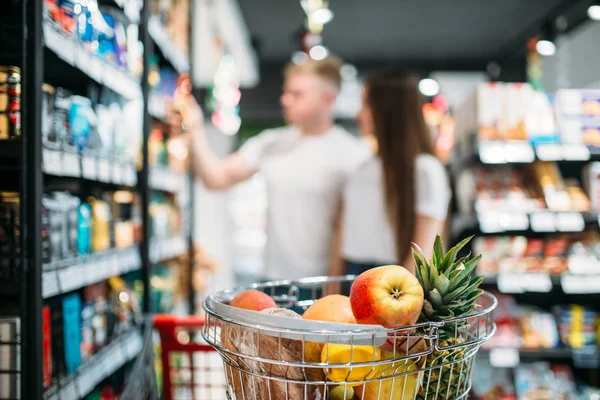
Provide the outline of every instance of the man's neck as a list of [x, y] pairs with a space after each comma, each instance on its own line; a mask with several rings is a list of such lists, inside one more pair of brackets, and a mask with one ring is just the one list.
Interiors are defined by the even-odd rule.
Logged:
[[298, 125], [298, 129], [303, 136], [316, 136], [324, 134], [330, 130], [334, 126], [334, 122], [332, 118], [328, 118], [321, 121], [312, 121], [306, 124]]

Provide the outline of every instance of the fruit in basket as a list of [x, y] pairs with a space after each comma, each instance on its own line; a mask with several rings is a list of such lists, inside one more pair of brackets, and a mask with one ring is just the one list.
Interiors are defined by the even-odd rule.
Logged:
[[[387, 377], [391, 378], [366, 383], [355, 390], [359, 399], [364, 400], [393, 399], [414, 399], [415, 394], [419, 386], [419, 371], [418, 360], [410, 358], [396, 361], [389, 364], [382, 364], [373, 378]], [[393, 352], [382, 352], [382, 359], [393, 359], [399, 356]]]
[[230, 306], [248, 310], [257, 311], [261, 311], [265, 309], [272, 308], [277, 308], [277, 305], [273, 299], [268, 295], [262, 292], [255, 290], [247, 290], [237, 294], [230, 303]]
[[[225, 347], [229, 352], [222, 355], [227, 358], [226, 376], [234, 398], [241, 399], [260, 399], [265, 398], [265, 394], [269, 394], [271, 399], [291, 399], [322, 400], [322, 388], [315, 385], [308, 385], [304, 383], [307, 375], [306, 368], [289, 366], [283, 367], [276, 362], [301, 362], [303, 358], [303, 348], [302, 341], [281, 337], [274, 331], [267, 335], [267, 330], [262, 331], [250, 330], [231, 323], [224, 322], [221, 327], [221, 346]], [[300, 315], [290, 310], [282, 308], [268, 308], [260, 313], [298, 319], [302, 319]], [[247, 356], [260, 357], [262, 361], [253, 360]]]
[[352, 400], [355, 394], [354, 390], [351, 386], [347, 385], [340, 385], [336, 386], [329, 390], [329, 393], [327, 399], [330, 400]]
[[[303, 314], [302, 319], [328, 322], [356, 324], [356, 321], [351, 309], [349, 297], [336, 294], [323, 297], [313, 303]], [[324, 345], [321, 343], [305, 342], [305, 362], [319, 363], [321, 358], [322, 350]], [[313, 381], [323, 381], [325, 378], [322, 369], [311, 370], [308, 378]]]
[[424, 296], [423, 289], [414, 275], [401, 266], [389, 265], [368, 270], [357, 277], [352, 286], [350, 296], [351, 308], [358, 324], [366, 324], [381, 325], [387, 328], [397, 327], [410, 325], [415, 323], [419, 317], [423, 303]]
[[[417, 278], [425, 293], [425, 299], [419, 322], [443, 322], [452, 318], [463, 317], [476, 310], [476, 302], [483, 292], [479, 287], [484, 277], [471, 277], [481, 256], [473, 258], [469, 255], [456, 260], [458, 252], [470, 241], [471, 237], [467, 238], [444, 254], [442, 240], [439, 235], [435, 239], [432, 259], [429, 263], [417, 245], [413, 250]], [[431, 375], [425, 379], [416, 399], [421, 400], [437, 398], [436, 393], [443, 393], [443, 398], [452, 399], [460, 395], [460, 391], [467, 387], [465, 381], [470, 375], [471, 363], [470, 359], [465, 360], [469, 348], [460, 345], [466, 341], [470, 328], [463, 319], [457, 322], [447, 322], [438, 329], [438, 349], [426, 357], [426, 367], [440, 366], [431, 370]], [[460, 346], [455, 348], [447, 349], [451, 346]]]
[[[353, 345], [333, 344], [328, 344], [323, 347], [321, 355], [321, 362], [329, 364], [363, 363], [379, 361], [381, 358], [381, 353], [379, 347]], [[328, 379], [333, 382], [343, 382], [350, 386], [354, 386], [359, 385], [361, 380], [369, 379], [378, 371], [370, 366], [362, 366], [360, 367], [328, 367], [323, 369]]]
[[303, 319], [330, 322], [355, 324], [356, 320], [353, 314], [350, 302], [350, 298], [343, 295], [335, 294], [323, 297], [313, 303], [302, 315]]

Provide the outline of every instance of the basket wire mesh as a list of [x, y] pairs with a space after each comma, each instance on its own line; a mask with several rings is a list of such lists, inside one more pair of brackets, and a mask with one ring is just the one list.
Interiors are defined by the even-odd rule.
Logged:
[[290, 321], [278, 319], [286, 324], [280, 325], [249, 319], [238, 311], [226, 305], [236, 293], [248, 289], [259, 290], [271, 295], [280, 307], [302, 312], [320, 297], [338, 292], [340, 288], [351, 283], [354, 276], [309, 278], [304, 280], [268, 282], [221, 292], [209, 296], [204, 303], [205, 321], [202, 333], [204, 340], [216, 349], [221, 356], [225, 370], [228, 399], [286, 400], [291, 399], [317, 400], [332, 398], [352, 398], [352, 393], [361, 400], [377, 399], [450, 400], [466, 398], [470, 389], [474, 357], [480, 346], [494, 334], [493, 311], [497, 303], [495, 297], [486, 292], [478, 299], [476, 310], [469, 315], [440, 322], [423, 323], [390, 329], [376, 326], [325, 324], [315, 330], [312, 321]]

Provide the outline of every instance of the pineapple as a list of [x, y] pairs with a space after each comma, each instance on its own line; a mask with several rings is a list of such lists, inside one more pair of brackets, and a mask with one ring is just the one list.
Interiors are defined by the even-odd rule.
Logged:
[[[439, 234], [435, 241], [431, 262], [427, 261], [420, 248], [414, 244], [413, 255], [417, 277], [424, 290], [425, 298], [419, 322], [443, 322], [451, 318], [465, 316], [476, 309], [476, 301], [483, 292], [479, 287], [484, 277], [472, 277], [473, 272], [482, 255], [473, 258], [467, 257], [456, 259], [458, 253], [473, 237], [467, 238], [445, 253]], [[464, 346], [448, 349], [448, 347], [459, 346], [466, 341], [468, 327], [465, 321], [445, 323], [438, 328], [438, 346], [440, 350], [436, 350], [427, 356], [425, 367], [439, 367], [425, 371], [421, 388], [416, 397], [417, 400], [442, 399], [455, 399], [469, 387], [471, 360], [453, 362], [463, 359], [469, 349]]]

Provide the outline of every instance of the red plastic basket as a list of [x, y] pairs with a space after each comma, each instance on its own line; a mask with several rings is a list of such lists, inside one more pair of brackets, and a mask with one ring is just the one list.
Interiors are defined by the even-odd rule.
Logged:
[[192, 316], [181, 317], [172, 315], [154, 315], [154, 327], [159, 333], [161, 342], [162, 386], [163, 400], [215, 400], [226, 399], [226, 383], [221, 359], [211, 346], [196, 340], [201, 340], [200, 332], [205, 322], [204, 318]]

